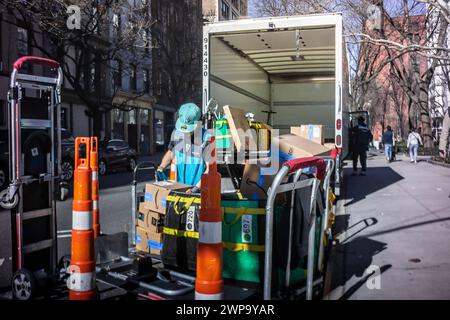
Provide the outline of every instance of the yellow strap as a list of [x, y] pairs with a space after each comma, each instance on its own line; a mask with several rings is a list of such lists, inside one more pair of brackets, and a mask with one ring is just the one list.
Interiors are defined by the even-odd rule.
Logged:
[[236, 214], [235, 218], [232, 222], [228, 223], [225, 221], [223, 221], [224, 225], [229, 226], [233, 225], [238, 222], [240, 218], [244, 215], [264, 215], [265, 213], [265, 208], [251, 208], [241, 207], [237, 208], [231, 207], [223, 207], [223, 212], [227, 214], [229, 213], [232, 214]]
[[227, 124], [229, 122], [226, 120], [217, 120], [215, 123], [219, 125]]
[[190, 203], [201, 204], [201, 200], [200, 197], [185, 197], [177, 195], [175, 197], [174, 195], [170, 195], [165, 199], [168, 201], [174, 202], [178, 202], [180, 201], [186, 203]]
[[224, 249], [225, 248], [235, 252], [242, 251], [265, 252], [265, 246], [263, 245], [255, 245], [249, 244], [235, 243], [223, 242]]
[[220, 135], [214, 137], [217, 139], [223, 139], [230, 138], [233, 136], [230, 134], [226, 135]]
[[254, 208], [240, 207], [234, 208], [236, 207], [223, 207], [225, 213], [245, 215], [245, 214], [252, 215], [263, 215], [266, 213], [265, 208]]
[[190, 231], [186, 231], [174, 229], [172, 228], [164, 227], [163, 229], [163, 233], [169, 235], [177, 236], [178, 237], [193, 238], [197, 239], [199, 238], [199, 234], [198, 232]]

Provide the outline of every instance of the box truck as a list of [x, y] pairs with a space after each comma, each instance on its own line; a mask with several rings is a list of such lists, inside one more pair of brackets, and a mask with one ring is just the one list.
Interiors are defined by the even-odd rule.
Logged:
[[343, 37], [343, 19], [341, 14], [327, 14], [236, 20], [212, 23], [204, 25], [203, 48], [203, 112], [207, 111], [209, 99], [214, 99], [221, 105], [237, 106], [255, 115], [255, 120], [268, 123], [281, 134], [290, 133], [290, 127], [305, 124], [317, 124], [324, 125], [325, 143], [333, 145], [338, 151], [335, 176], [335, 192], [339, 195], [342, 178], [342, 161], [348, 154], [348, 137], [349, 113], [347, 99], [349, 93], [348, 68], [345, 44]]

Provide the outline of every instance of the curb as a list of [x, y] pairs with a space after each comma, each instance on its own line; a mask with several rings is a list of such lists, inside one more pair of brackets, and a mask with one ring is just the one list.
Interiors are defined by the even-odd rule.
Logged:
[[444, 163], [437, 161], [435, 161], [430, 159], [426, 161], [428, 162], [426, 163], [429, 163], [433, 165], [442, 166], [440, 167], [450, 168], [450, 163]]

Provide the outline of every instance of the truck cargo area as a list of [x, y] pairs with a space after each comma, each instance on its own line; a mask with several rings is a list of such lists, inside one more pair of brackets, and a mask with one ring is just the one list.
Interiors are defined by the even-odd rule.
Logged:
[[217, 23], [205, 27], [204, 42], [209, 41], [209, 62], [204, 63], [204, 69], [210, 69], [209, 81], [205, 84], [210, 98], [217, 100], [220, 105], [232, 105], [241, 107], [247, 111], [254, 113], [257, 121], [268, 122], [267, 114], [263, 111], [274, 111], [270, 124], [282, 134], [289, 133], [290, 127], [305, 124], [325, 124], [325, 142], [334, 144], [337, 133], [335, 129], [336, 118], [341, 116], [342, 82], [342, 34], [339, 23], [339, 15], [323, 15], [290, 18], [245, 20], [234, 22]]

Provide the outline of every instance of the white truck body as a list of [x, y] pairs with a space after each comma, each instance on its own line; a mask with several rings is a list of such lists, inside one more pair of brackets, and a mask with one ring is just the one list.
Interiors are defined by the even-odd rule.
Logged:
[[[203, 111], [206, 112], [208, 100], [213, 98], [221, 105], [232, 105], [254, 113], [256, 121], [267, 122], [267, 114], [261, 111], [274, 111], [270, 124], [282, 134], [289, 133], [291, 126], [298, 126], [302, 124], [325, 124], [325, 143], [334, 143], [339, 152], [339, 160], [344, 159], [348, 151], [348, 106], [347, 101], [349, 84], [348, 79], [348, 69], [345, 46], [343, 38], [343, 23], [341, 14], [312, 15], [226, 21], [204, 25], [203, 47]], [[339, 185], [341, 174], [340, 166], [337, 162], [336, 184]]]

